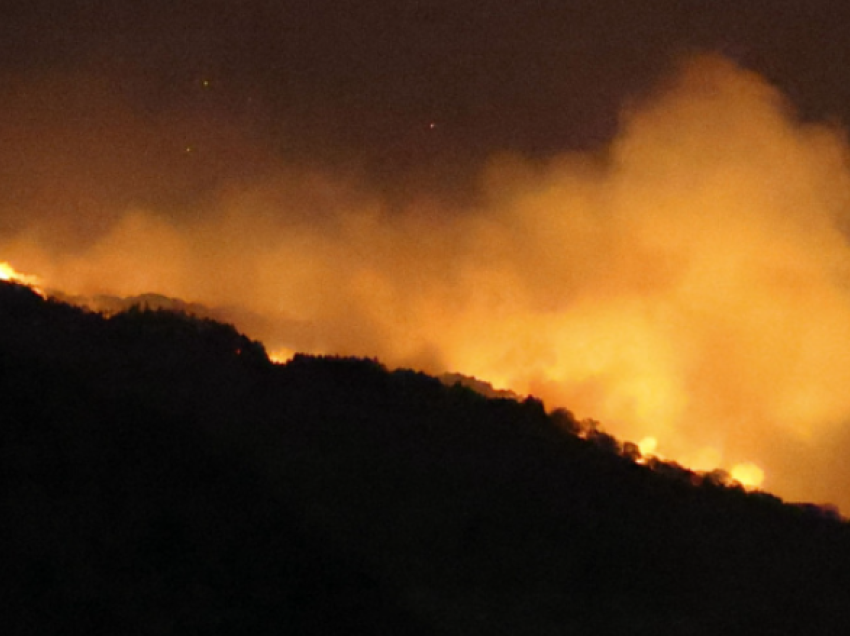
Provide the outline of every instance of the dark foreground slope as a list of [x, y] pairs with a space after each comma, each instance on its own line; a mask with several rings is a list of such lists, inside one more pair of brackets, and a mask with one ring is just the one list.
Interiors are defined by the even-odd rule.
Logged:
[[2, 505], [0, 603], [13, 611], [2, 633], [15, 634], [725, 634], [841, 634], [850, 620], [850, 529], [817, 509], [801, 509], [660, 463], [652, 470], [627, 459], [610, 438], [581, 439], [568, 430], [576, 425], [564, 412], [547, 415], [538, 401], [491, 400], [414, 372], [389, 372], [369, 360], [299, 357], [283, 367], [270, 364], [261, 348], [226, 325], [159, 312], [132, 311], [107, 319], [40, 298], [24, 287], [0, 285], [0, 458]]

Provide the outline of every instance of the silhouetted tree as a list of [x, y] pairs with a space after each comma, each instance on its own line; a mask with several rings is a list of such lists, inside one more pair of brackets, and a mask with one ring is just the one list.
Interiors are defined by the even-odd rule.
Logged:
[[580, 423], [565, 409], [546, 414], [538, 399], [493, 398], [410, 371], [389, 372], [375, 359], [297, 356], [287, 365], [264, 364], [264, 353], [232, 327], [179, 314], [141, 309], [107, 318], [40, 298], [24, 287], [0, 285], [0, 483], [3, 506], [0, 580], [5, 634], [86, 633], [173, 634], [549, 634], [576, 633], [837, 634], [850, 622], [850, 529], [829, 506], [787, 505], [769, 494], [744, 492], [720, 470], [704, 476], [651, 456], [636, 465], [636, 447], [607, 435], [592, 419]]

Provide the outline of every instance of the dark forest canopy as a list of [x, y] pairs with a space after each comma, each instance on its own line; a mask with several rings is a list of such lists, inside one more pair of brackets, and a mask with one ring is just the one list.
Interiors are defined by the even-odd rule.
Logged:
[[638, 452], [561, 409], [547, 413], [539, 400], [494, 399], [407, 369], [390, 372], [374, 359], [298, 356], [286, 365], [271, 364], [261, 346], [227, 325], [182, 314], [136, 308], [109, 318], [42, 298], [24, 286], [0, 285], [0, 447], [4, 523], [2, 595], [13, 616], [5, 633], [252, 634], [548, 634], [581, 633], [796, 634], [839, 633], [850, 618], [850, 529], [828, 508], [788, 505], [765, 493], [747, 493], [719, 472], [702, 476], [653, 458], [637, 464]]

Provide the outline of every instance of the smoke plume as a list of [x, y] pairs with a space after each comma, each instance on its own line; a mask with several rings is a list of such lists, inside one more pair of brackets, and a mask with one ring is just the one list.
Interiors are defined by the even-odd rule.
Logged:
[[42, 78], [5, 94], [0, 163], [7, 187], [0, 197], [0, 259], [66, 293], [86, 295], [156, 292], [230, 310], [240, 328], [265, 342], [269, 350], [376, 356], [389, 365], [469, 374], [599, 420], [615, 436], [636, 441], [655, 439], [655, 452], [701, 470], [721, 466], [790, 500], [831, 501], [850, 511], [850, 325], [850, 249], [847, 243], [850, 185], [848, 146], [840, 129], [799, 121], [783, 96], [764, 79], [719, 57], [705, 56], [687, 61], [660, 86], [624, 111], [618, 137], [594, 153], [568, 153], [543, 163], [509, 155], [492, 156], [472, 196], [457, 201], [413, 196], [400, 209], [353, 177], [288, 159], [264, 146], [261, 135], [237, 117], [225, 123], [210, 111], [201, 137], [180, 110], [147, 114], [122, 100], [108, 85], [86, 78]]

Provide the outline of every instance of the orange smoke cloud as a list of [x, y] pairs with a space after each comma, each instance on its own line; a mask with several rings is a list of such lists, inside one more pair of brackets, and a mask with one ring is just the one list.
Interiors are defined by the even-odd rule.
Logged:
[[232, 310], [239, 326], [274, 350], [377, 356], [387, 364], [467, 373], [597, 419], [618, 438], [652, 441], [659, 454], [699, 469], [725, 468], [742, 481], [792, 499], [834, 502], [850, 510], [847, 462], [839, 455], [850, 437], [850, 255], [846, 233], [850, 200], [850, 170], [845, 139], [834, 127], [798, 122], [781, 94], [760, 77], [710, 55], [689, 61], [650, 97], [625, 114], [619, 136], [600, 152], [568, 154], [541, 166], [512, 156], [494, 157], [482, 178], [477, 204], [413, 201], [401, 213], [346, 178], [258, 161], [260, 177], [214, 179], [210, 191], [191, 200], [191, 213], [172, 214], [148, 200], [101, 214], [102, 227], [83, 244], [61, 245], [45, 223], [24, 224], [0, 243], [1, 257], [68, 293], [129, 295], [153, 291]]

